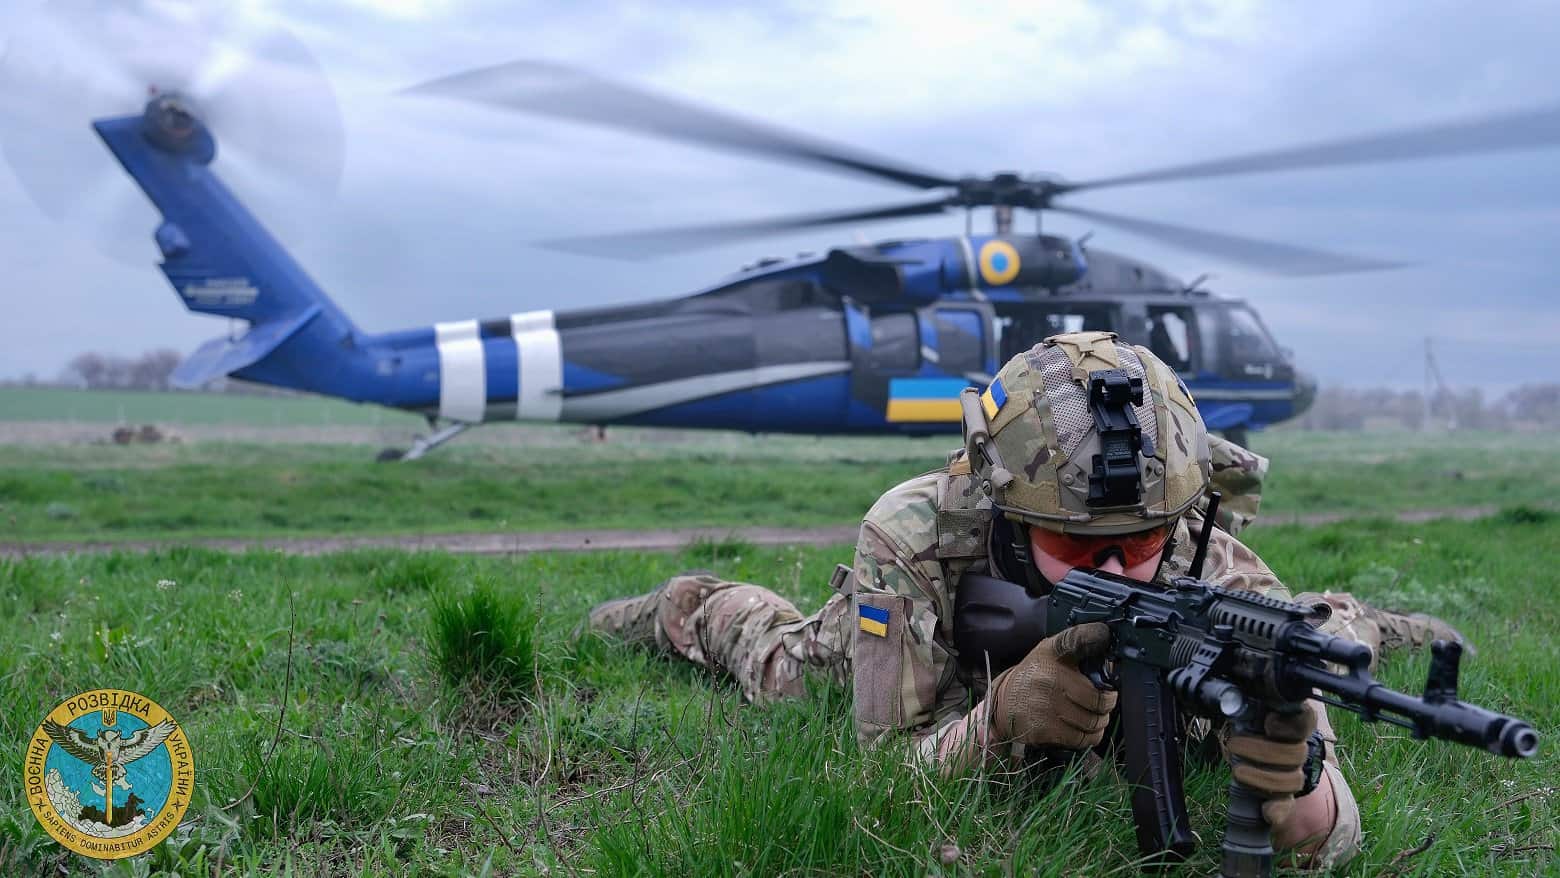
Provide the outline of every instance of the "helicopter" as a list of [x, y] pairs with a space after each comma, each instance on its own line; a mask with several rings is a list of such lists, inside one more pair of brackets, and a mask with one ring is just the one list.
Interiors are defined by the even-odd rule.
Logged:
[[[218, 142], [197, 98], [176, 90], [153, 94], [138, 113], [95, 119], [97, 135], [162, 216], [154, 234], [163, 273], [188, 310], [244, 323], [247, 331], [206, 342], [174, 371], [174, 385], [197, 388], [224, 376], [416, 412], [430, 425], [408, 449], [385, 449], [380, 459], [417, 459], [475, 425], [509, 420], [638, 425], [812, 434], [926, 434], [959, 431], [959, 391], [985, 385], [1003, 361], [1058, 332], [1102, 328], [1155, 351], [1180, 374], [1208, 425], [1234, 439], [1302, 412], [1316, 390], [1248, 304], [1177, 280], [1149, 264], [1056, 235], [1013, 230], [1018, 210], [1062, 212], [1235, 262], [1295, 276], [1384, 269], [1392, 263], [1126, 217], [1056, 202], [1060, 196], [1112, 186], [1523, 148], [1560, 142], [1555, 109], [1521, 112], [1081, 182], [1015, 173], [954, 177], [643, 91], [554, 64], [522, 61], [441, 78], [406, 90], [407, 96], [453, 100], [597, 124], [890, 181], [936, 194], [901, 205], [543, 242], [591, 254], [642, 256], [798, 229], [965, 211], [966, 234], [832, 248], [821, 254], [759, 261], [701, 291], [677, 298], [577, 310], [533, 310], [384, 333], [360, 330], [211, 170]], [[996, 223], [991, 234], [972, 234], [969, 212], [990, 207]]]

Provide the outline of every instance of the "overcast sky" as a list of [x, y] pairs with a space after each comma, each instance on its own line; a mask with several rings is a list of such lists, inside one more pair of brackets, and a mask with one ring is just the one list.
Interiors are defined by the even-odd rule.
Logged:
[[[331, 80], [345, 132], [344, 171], [334, 194], [297, 195], [233, 152], [216, 167], [359, 326], [374, 332], [446, 320], [671, 296], [707, 285], [751, 258], [877, 238], [958, 233], [960, 217], [834, 229], [630, 264], [552, 252], [526, 244], [550, 236], [898, 202], [904, 189], [567, 124], [394, 96], [397, 89], [435, 76], [521, 58], [554, 60], [954, 173], [1011, 170], [1086, 178], [1258, 149], [1560, 101], [1560, 11], [1551, 3], [1405, 3], [1113, 2], [915, 3], [869, 0], [834, 3], [523, 3], [512, 0], [252, 0], [241, 5], [243, 28], [285, 27], [313, 53]], [[1148, 259], [1184, 279], [1211, 272], [1214, 291], [1250, 300], [1303, 366], [1331, 384], [1418, 386], [1428, 335], [1451, 383], [1500, 390], [1522, 382], [1560, 380], [1560, 259], [1560, 149], [1463, 159], [1124, 188], [1076, 198], [1079, 205], [1416, 264], [1396, 272], [1300, 279], [1268, 277], [1098, 228], [1092, 243]], [[186, 351], [227, 329], [222, 322], [187, 314], [155, 268], [152, 211], [80, 119], [59, 129], [80, 148], [59, 153], [106, 199], [130, 205], [110, 222], [54, 221], [40, 212], [8, 166], [0, 169], [0, 376], [55, 375], [74, 354], [90, 349], [130, 355], [164, 345]], [[9, 99], [30, 114], [75, 106], [57, 95], [24, 88]], [[0, 34], [26, 33], [35, 2], [4, 3]], [[1051, 215], [1047, 230], [1080, 235], [1087, 223]]]

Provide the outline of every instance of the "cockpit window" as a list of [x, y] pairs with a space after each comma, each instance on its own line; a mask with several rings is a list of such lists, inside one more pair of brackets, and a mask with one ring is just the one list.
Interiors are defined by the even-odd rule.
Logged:
[[1279, 354], [1271, 338], [1257, 316], [1248, 308], [1242, 306], [1228, 308], [1230, 337], [1229, 341], [1231, 358], [1237, 362], [1270, 362], [1280, 359]]

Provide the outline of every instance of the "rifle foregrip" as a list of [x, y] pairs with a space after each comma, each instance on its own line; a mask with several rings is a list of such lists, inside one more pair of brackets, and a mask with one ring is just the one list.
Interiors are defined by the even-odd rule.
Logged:
[[1180, 749], [1175, 735], [1179, 719], [1174, 698], [1164, 686], [1157, 670], [1145, 664], [1129, 661], [1118, 661], [1119, 699], [1127, 778], [1131, 791], [1133, 813], [1140, 855], [1176, 863], [1190, 854], [1195, 844], [1186, 810]]
[[[1263, 815], [1262, 806], [1265, 800], [1261, 793], [1232, 777], [1228, 797], [1226, 828], [1222, 844], [1221, 877], [1226, 878], [1268, 878], [1272, 875], [1274, 859], [1270, 826]], [[1242, 719], [1233, 721], [1232, 733], [1237, 734], [1260, 734], [1261, 722]]]

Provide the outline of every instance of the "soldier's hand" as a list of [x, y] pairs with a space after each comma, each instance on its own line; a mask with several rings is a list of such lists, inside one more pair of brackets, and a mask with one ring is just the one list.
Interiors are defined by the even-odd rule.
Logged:
[[1231, 764], [1234, 778], [1265, 796], [1262, 813], [1270, 826], [1280, 825], [1293, 809], [1295, 795], [1305, 787], [1304, 767], [1308, 757], [1308, 739], [1316, 727], [1316, 716], [1309, 708], [1290, 714], [1268, 713], [1264, 722], [1264, 734], [1230, 734], [1225, 743], [1226, 754]]
[[990, 721], [999, 741], [1019, 741], [1029, 745], [1082, 749], [1099, 743], [1117, 699], [1115, 691], [1101, 691], [1078, 669], [1081, 661], [1102, 658], [1108, 653], [1111, 635], [1107, 624], [1096, 622], [1075, 626], [1040, 642], [1020, 663], [999, 675], [992, 685]]

